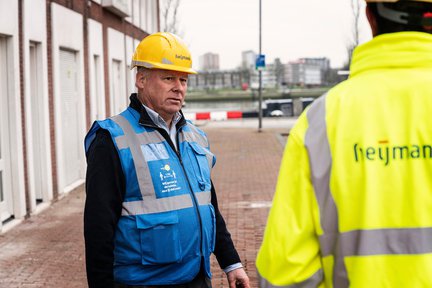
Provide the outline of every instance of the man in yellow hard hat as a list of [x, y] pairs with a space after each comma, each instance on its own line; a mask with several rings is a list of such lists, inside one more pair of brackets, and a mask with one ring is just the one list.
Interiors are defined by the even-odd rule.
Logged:
[[432, 287], [432, 34], [432, 1], [367, 0], [367, 16], [375, 38], [356, 48], [353, 54], [349, 79], [333, 88], [313, 103], [299, 118], [289, 137], [280, 170], [278, 182], [263, 241], [256, 262], [262, 287]]
[[187, 87], [188, 74], [197, 74], [192, 68], [191, 55], [181, 39], [170, 33], [155, 33], [143, 39], [133, 55], [132, 66], [137, 67], [136, 80], [137, 93], [131, 94], [130, 105], [125, 111], [106, 120], [95, 122], [86, 137], [85, 144], [88, 165], [86, 181], [86, 200], [84, 218], [87, 275], [89, 287], [143, 288], [156, 287], [198, 288], [211, 287], [210, 256], [213, 251], [221, 267], [226, 273], [230, 287], [249, 287], [249, 282], [217, 204], [216, 194], [210, 175], [216, 160], [210, 149], [206, 134], [186, 120], [180, 110], [184, 101]]

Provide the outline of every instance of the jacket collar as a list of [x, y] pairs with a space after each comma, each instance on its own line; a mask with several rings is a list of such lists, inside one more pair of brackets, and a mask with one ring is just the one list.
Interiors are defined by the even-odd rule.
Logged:
[[[157, 127], [157, 126], [153, 121], [146, 110], [143, 106], [138, 97], [137, 93], [132, 93], [130, 97], [130, 103], [129, 107], [137, 111], [140, 115], [139, 124], [145, 126]], [[181, 110], [180, 109], [181, 118], [176, 125], [177, 130], [183, 126], [186, 125], [186, 120]]]
[[424, 67], [422, 68], [432, 69], [432, 35], [421, 32], [398, 32], [379, 35], [368, 42], [359, 46], [354, 50], [351, 67], [350, 78], [364, 72], [384, 70], [389, 68], [394, 69], [404, 69]]

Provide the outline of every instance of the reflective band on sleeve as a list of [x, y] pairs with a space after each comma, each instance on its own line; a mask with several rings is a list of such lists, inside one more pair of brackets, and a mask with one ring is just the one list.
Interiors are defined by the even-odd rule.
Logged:
[[262, 288], [316, 288], [323, 280], [323, 273], [322, 269], [320, 269], [314, 274], [309, 278], [299, 283], [288, 285], [283, 286], [279, 286], [273, 285], [259, 275], [259, 287]]
[[309, 155], [312, 182], [317, 200], [319, 205], [321, 219], [326, 220], [321, 223], [324, 234], [334, 234], [339, 231], [338, 224], [338, 216], [336, 206], [333, 198], [330, 192], [330, 177], [332, 162], [330, 149], [327, 134], [325, 114], [325, 102], [326, 96], [324, 96], [315, 101], [307, 113], [308, 122], [309, 124], [305, 137], [305, 145]]
[[324, 234], [319, 238], [322, 256], [334, 255], [335, 262], [333, 274], [334, 275], [333, 282], [334, 287], [348, 287], [349, 283], [342, 255], [338, 255], [336, 247], [339, 233], [338, 220], [338, 212], [334, 200], [330, 191], [330, 177], [332, 162], [329, 143], [327, 135], [325, 107], [327, 94], [314, 101], [307, 113], [308, 123], [309, 125], [305, 137], [305, 145], [308, 152], [310, 165], [312, 182], [319, 207], [320, 213], [321, 224]]
[[358, 230], [342, 233], [340, 234], [339, 239], [340, 243], [339, 248], [343, 256], [355, 256], [378, 255], [407, 254], [423, 254], [432, 253], [432, 227], [426, 228], [413, 228], [391, 229]]

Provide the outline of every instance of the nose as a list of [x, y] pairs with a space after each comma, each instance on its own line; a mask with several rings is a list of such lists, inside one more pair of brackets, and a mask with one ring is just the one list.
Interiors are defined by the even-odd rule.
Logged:
[[175, 87], [174, 85], [173, 91], [178, 92], [184, 93], [186, 89], [186, 83], [182, 81], [182, 79], [177, 78], [175, 82]]

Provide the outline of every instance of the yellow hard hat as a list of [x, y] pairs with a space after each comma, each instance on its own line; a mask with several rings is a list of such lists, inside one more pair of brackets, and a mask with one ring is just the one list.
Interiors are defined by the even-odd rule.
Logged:
[[192, 66], [192, 62], [191, 55], [185, 43], [177, 36], [171, 33], [165, 32], [158, 32], [145, 37], [138, 45], [132, 58], [131, 69], [137, 66], [139, 66], [151, 69], [160, 69], [177, 71], [192, 74], [197, 74], [197, 72], [191, 68]]

